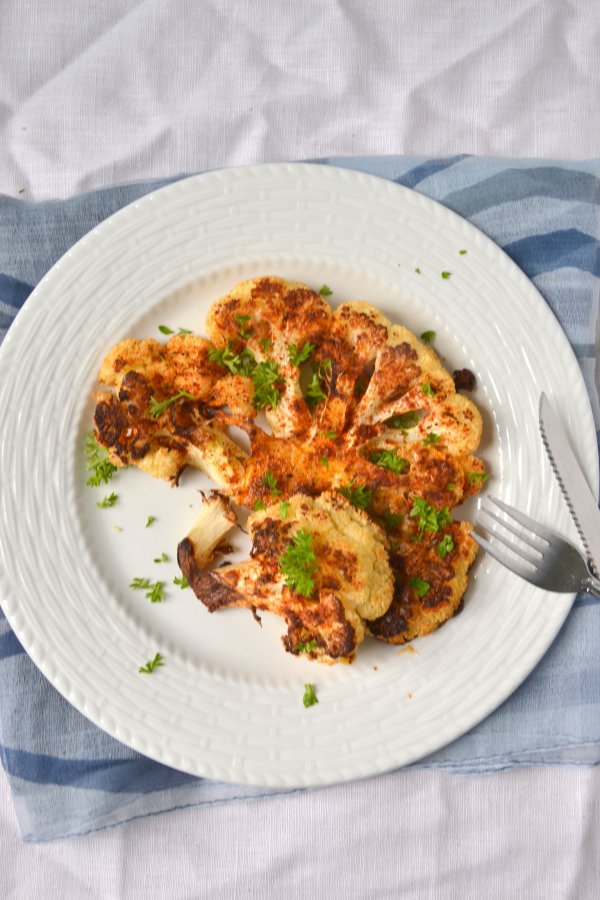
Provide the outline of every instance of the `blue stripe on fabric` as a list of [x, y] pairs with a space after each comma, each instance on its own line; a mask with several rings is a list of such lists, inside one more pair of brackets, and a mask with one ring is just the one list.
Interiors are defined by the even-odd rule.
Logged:
[[469, 154], [460, 154], [453, 157], [449, 157], [437, 159], [428, 160], [393, 180], [397, 183], [410, 188], [414, 188], [418, 184], [430, 177], [453, 166], [457, 163], [469, 157]]
[[0, 660], [8, 658], [25, 652], [12, 630], [8, 632], [0, 636]]
[[180, 786], [199, 779], [195, 777], [159, 764], [149, 765], [149, 761], [142, 757], [126, 760], [119, 760], [102, 758], [91, 760], [63, 759], [0, 745], [0, 758], [5, 769], [9, 775], [34, 783], [103, 791], [109, 793], [147, 793]]
[[17, 310], [21, 307], [29, 295], [33, 290], [33, 286], [16, 278], [0, 272], [0, 300]]
[[482, 211], [501, 204], [538, 195], [576, 202], [596, 204], [600, 203], [600, 179], [593, 175], [580, 171], [576, 172], [552, 166], [544, 166], [537, 168], [509, 169], [478, 182], [472, 186], [449, 193], [443, 198], [443, 202], [462, 215], [469, 218]]
[[505, 245], [503, 249], [523, 270], [530, 277], [561, 268], [569, 267], [591, 272], [594, 276], [600, 276], [600, 244], [595, 238], [576, 229], [567, 229], [543, 234], [533, 235]]

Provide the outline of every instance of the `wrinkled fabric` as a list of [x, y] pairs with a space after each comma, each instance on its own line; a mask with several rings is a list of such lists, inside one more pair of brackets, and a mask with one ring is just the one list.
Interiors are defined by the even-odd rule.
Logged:
[[[27, 840], [37, 841], [78, 834], [177, 807], [238, 800], [278, 792], [214, 783], [180, 773], [138, 755], [99, 730], [67, 703], [38, 672], [1, 615], [0, 620], [0, 757], [8, 776], [22, 833]], [[600, 409], [595, 382], [595, 344], [598, 313], [600, 162], [571, 163], [482, 159], [463, 154], [446, 158], [370, 157], [319, 160], [383, 176], [433, 197], [476, 224], [509, 253], [538, 287], [564, 328], [578, 358], [599, 427]], [[525, 764], [590, 765], [600, 762], [600, 619], [595, 602], [583, 597], [578, 599], [559, 636], [533, 674], [505, 704], [471, 732], [417, 765], [460, 773], [490, 772]], [[116, 210], [160, 185], [148, 183], [101, 190], [64, 201], [30, 204], [6, 196], [0, 197], [0, 335], [4, 333], [36, 282], [76, 240]]]

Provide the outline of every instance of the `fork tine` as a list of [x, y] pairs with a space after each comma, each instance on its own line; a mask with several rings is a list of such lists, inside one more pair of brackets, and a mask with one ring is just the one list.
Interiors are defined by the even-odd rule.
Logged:
[[501, 544], [513, 553], [517, 559], [529, 565], [535, 571], [543, 560], [543, 555], [535, 559], [526, 551], [494, 530], [490, 532], [490, 536], [496, 541]]
[[497, 547], [475, 533], [470, 531], [470, 536], [476, 541], [478, 545], [501, 564], [514, 573], [533, 584], [537, 583], [536, 571], [524, 565], [521, 565], [518, 561], [499, 551]]
[[522, 525], [549, 543], [551, 543], [554, 536], [553, 532], [520, 511], [512, 507], [495, 497], [489, 497], [488, 499], [510, 516]]
[[[511, 524], [482, 505], [480, 512], [497, 522], [505, 529], [511, 533], [520, 540], [536, 551], [540, 557], [543, 556], [543, 551], [540, 546], [540, 544], [527, 535], [522, 529], [516, 528]], [[524, 557], [527, 554], [523, 553]]]

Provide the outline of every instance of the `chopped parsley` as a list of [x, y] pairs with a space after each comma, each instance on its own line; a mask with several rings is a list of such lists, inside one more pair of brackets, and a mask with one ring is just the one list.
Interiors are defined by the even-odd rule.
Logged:
[[130, 584], [130, 588], [134, 590], [145, 590], [145, 597], [153, 603], [161, 602], [163, 599], [163, 590], [164, 584], [160, 581], [153, 583], [147, 578], [134, 578]]
[[414, 270], [416, 274], [421, 274], [421, 271], [419, 267], [416, 267]]
[[454, 549], [454, 542], [452, 538], [449, 534], [445, 534], [441, 540], [437, 545], [436, 549], [438, 554], [440, 558], [444, 559], [446, 555]]
[[403, 519], [403, 514], [394, 513], [389, 510], [387, 510], [383, 513], [383, 517], [386, 530], [390, 531], [397, 527], [401, 523]]
[[97, 443], [92, 430], [86, 436], [85, 448], [86, 464], [87, 471], [92, 473], [85, 483], [89, 486], [99, 486], [101, 482], [108, 483], [118, 468], [109, 461], [107, 451]]
[[329, 468], [329, 459], [326, 457], [320, 457], [320, 461], [321, 463], [325, 468]]
[[320, 362], [317, 368], [313, 368], [313, 373], [310, 381], [306, 388], [305, 397], [307, 403], [310, 408], [314, 408], [319, 403], [327, 399], [327, 394], [323, 389], [323, 385], [326, 381], [326, 377], [331, 374], [332, 368], [332, 361], [327, 359]]
[[239, 354], [235, 354], [231, 341], [226, 347], [218, 348], [214, 347], [209, 350], [208, 356], [210, 361], [223, 366], [233, 375], [250, 376], [256, 365], [253, 354], [246, 347]]
[[310, 641], [306, 642], [299, 642], [296, 646], [294, 651], [298, 654], [307, 654], [314, 651], [316, 648], [316, 643], [315, 639], [311, 639]]
[[268, 487], [270, 492], [274, 495], [277, 495], [281, 493], [281, 491], [277, 486], [277, 481], [275, 475], [271, 472], [268, 469], [262, 479], [262, 484]]
[[396, 450], [390, 450], [384, 449], [370, 454], [369, 458], [371, 462], [380, 467], [385, 468], [396, 474], [403, 474], [409, 471], [410, 467], [410, 463], [406, 458], [399, 456]]
[[173, 579], [173, 584], [180, 587], [181, 589], [185, 589], [189, 587], [189, 582], [185, 576], [178, 577], [176, 575]]
[[413, 504], [409, 513], [410, 517], [418, 519], [418, 528], [421, 535], [426, 531], [436, 533], [452, 521], [451, 515], [447, 506], [440, 510], [431, 504], [423, 498], [415, 496], [413, 500]]
[[162, 334], [169, 335], [173, 334], [184, 335], [192, 334], [191, 330], [183, 328], [178, 328], [177, 332], [176, 332], [168, 326], [164, 325], [159, 325], [158, 329]]
[[318, 703], [318, 698], [317, 698], [314, 686], [311, 684], [305, 684], [304, 688], [303, 703], [306, 708], [310, 707]]
[[282, 520], [286, 520], [288, 516], [289, 512], [290, 503], [286, 500], [280, 502], [279, 510], [280, 514]]
[[235, 318], [236, 324], [238, 325], [239, 333], [240, 338], [245, 339], [249, 338], [251, 334], [251, 330], [246, 330], [246, 327], [245, 327], [251, 318], [249, 315], [236, 315]]
[[448, 279], [450, 278], [452, 273], [448, 271], [442, 271], [441, 274], [442, 279]]
[[427, 396], [432, 396], [436, 393], [429, 380], [426, 380], [422, 385], [422, 392]]
[[425, 595], [429, 590], [431, 586], [429, 583], [417, 576], [413, 578], [409, 581], [410, 586], [412, 587], [416, 594], [419, 599], [425, 596]]
[[436, 332], [433, 330], [429, 330], [421, 333], [421, 340], [428, 344], [432, 343], [436, 336]]
[[104, 497], [102, 501], [96, 503], [96, 506], [101, 509], [105, 508], [109, 508], [114, 506], [118, 499], [118, 495], [113, 492], [109, 495]]
[[167, 553], [163, 552], [160, 557], [154, 558], [153, 562], [159, 564], [161, 563], [168, 562], [168, 558]]
[[467, 250], [466, 249], [462, 249], [458, 251], [459, 255], [463, 255], [467, 254]]
[[264, 362], [257, 364], [251, 372], [251, 376], [255, 389], [252, 398], [252, 402], [256, 409], [261, 409], [268, 407], [275, 409], [279, 403], [280, 395], [280, 390], [277, 385], [283, 382], [277, 363], [273, 359], [269, 359]]
[[338, 488], [339, 493], [346, 497], [355, 508], [360, 509], [366, 509], [370, 506], [372, 499], [373, 491], [367, 488], [365, 484], [355, 484], [352, 479], [349, 485]]
[[334, 431], [325, 431], [321, 433], [324, 435], [322, 436], [324, 436], [331, 440], [335, 440], [337, 437], [337, 433]]
[[188, 392], [181, 390], [176, 394], [169, 398], [161, 402], [157, 401], [155, 397], [152, 397], [150, 401], [150, 415], [155, 418], [159, 417], [168, 407], [180, 399], [184, 398], [186, 399], [195, 400], [196, 398]]
[[319, 290], [319, 295], [324, 297], [332, 295], [332, 290], [325, 284], [323, 284]]
[[150, 514], [147, 518], [146, 522], [145, 527], [146, 528], [150, 527], [155, 520], [155, 517], [151, 515]]
[[259, 344], [261, 348], [265, 353], [269, 351], [272, 347], [272, 342], [270, 338], [263, 338], [259, 340]]
[[279, 559], [279, 566], [288, 587], [304, 597], [311, 597], [314, 591], [314, 577], [317, 567], [317, 563], [313, 545], [313, 535], [304, 528], [296, 533], [288, 544], [286, 549]]
[[396, 429], [407, 430], [416, 427], [420, 420], [418, 412], [414, 411], [410, 411], [405, 413], [396, 415], [387, 420], [387, 425], [391, 428]]
[[488, 480], [489, 476], [487, 472], [479, 471], [470, 471], [466, 473], [466, 478], [469, 485], [477, 484], [481, 484]]
[[435, 432], [431, 432], [423, 439], [423, 446], [429, 446], [438, 443], [440, 439], [438, 434], [434, 433]]
[[301, 347], [293, 343], [288, 344], [288, 351], [290, 363], [295, 366], [299, 366], [303, 362], [307, 361], [314, 351], [316, 349], [314, 345], [309, 342], [305, 342], [303, 346]]
[[253, 510], [255, 511], [259, 511], [267, 509], [265, 504], [261, 499], [257, 499], [254, 503], [253, 506]]
[[145, 665], [139, 668], [139, 673], [147, 674], [151, 674], [154, 670], [154, 669], [164, 665], [163, 658], [161, 654], [157, 652], [153, 660], [147, 661]]

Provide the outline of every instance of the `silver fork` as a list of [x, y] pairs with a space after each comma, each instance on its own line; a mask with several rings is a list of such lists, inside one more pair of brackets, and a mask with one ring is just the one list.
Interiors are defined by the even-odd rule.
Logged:
[[[505, 567], [531, 583], [546, 590], [569, 593], [582, 592], [600, 599], [600, 581], [592, 574], [588, 563], [582, 554], [574, 545], [523, 513], [494, 497], [488, 497], [489, 501], [505, 513], [505, 519], [487, 506], [482, 506], [479, 512], [495, 522], [491, 528], [482, 523], [478, 514], [477, 524], [482, 524], [493, 538], [493, 543], [473, 532], [472, 536], [480, 546]], [[519, 544], [501, 534], [500, 526], [519, 540]], [[510, 551], [501, 550], [495, 542]]]

